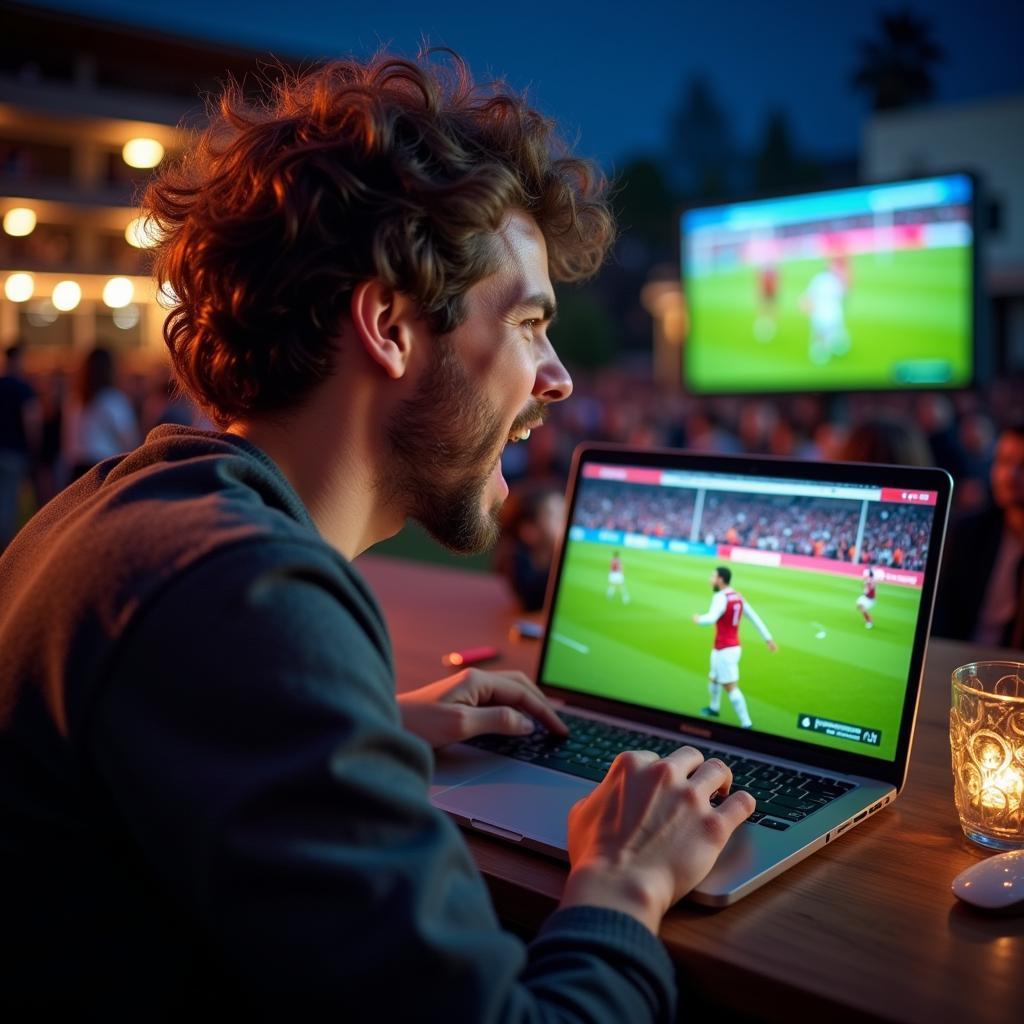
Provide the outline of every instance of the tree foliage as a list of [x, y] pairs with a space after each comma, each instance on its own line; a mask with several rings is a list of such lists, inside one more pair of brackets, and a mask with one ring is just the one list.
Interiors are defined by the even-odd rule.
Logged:
[[934, 67], [945, 60], [945, 53], [933, 39], [931, 27], [927, 20], [914, 14], [908, 7], [900, 11], [885, 13], [881, 16], [877, 36], [861, 40], [859, 61], [851, 78], [853, 88], [868, 95], [873, 111], [890, 110], [922, 103], [932, 99], [935, 93]]
[[570, 368], [598, 368], [611, 364], [616, 351], [616, 329], [608, 312], [590, 287], [583, 285], [563, 285], [558, 288], [558, 318], [552, 329], [552, 339], [560, 356]]
[[617, 176], [617, 187], [614, 198], [617, 221], [622, 234], [641, 241], [654, 250], [668, 249], [673, 245], [675, 237], [674, 218], [677, 204], [661, 167], [654, 158], [640, 157], [629, 162]]
[[671, 178], [684, 197], [696, 199], [720, 197], [729, 193], [733, 175], [734, 160], [736, 155], [728, 116], [716, 97], [708, 79], [699, 76], [691, 79], [684, 88], [678, 105], [671, 118], [668, 152]]

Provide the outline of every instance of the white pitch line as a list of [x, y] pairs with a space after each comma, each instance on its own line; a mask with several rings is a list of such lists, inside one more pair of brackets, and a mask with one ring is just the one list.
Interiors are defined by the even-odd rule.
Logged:
[[558, 642], [566, 645], [583, 654], [589, 654], [590, 650], [589, 647], [559, 633], [553, 633], [552, 638]]

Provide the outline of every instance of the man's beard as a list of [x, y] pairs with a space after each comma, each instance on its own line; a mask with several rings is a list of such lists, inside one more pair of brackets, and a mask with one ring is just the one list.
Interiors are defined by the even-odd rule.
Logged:
[[[478, 394], [479, 385], [469, 377], [448, 340], [440, 336], [435, 339], [435, 357], [415, 394], [401, 404], [385, 431], [390, 453], [387, 478], [377, 481], [388, 501], [404, 505], [405, 514], [419, 522], [437, 541], [456, 553], [471, 554], [492, 549], [500, 535], [500, 502], [485, 511], [481, 508], [482, 496], [507, 435], [500, 415]], [[543, 408], [533, 401], [516, 419], [513, 429], [542, 418]]]

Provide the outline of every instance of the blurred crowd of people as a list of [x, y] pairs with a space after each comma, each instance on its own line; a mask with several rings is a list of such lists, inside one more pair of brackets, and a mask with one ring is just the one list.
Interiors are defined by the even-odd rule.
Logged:
[[[513, 491], [504, 511], [504, 538], [494, 564], [508, 575], [525, 608], [539, 608], [563, 510], [562, 497], [573, 449], [582, 440], [683, 448], [698, 452], [765, 454], [829, 461], [860, 461], [939, 466], [951, 472], [956, 483], [945, 588], [974, 595], [953, 611], [940, 600], [936, 623], [950, 636], [980, 637], [976, 619], [987, 618], [989, 638], [1013, 639], [1015, 625], [1000, 633], [993, 623], [1020, 619], [1024, 531], [1016, 528], [1024, 512], [1024, 439], [1020, 382], [1002, 381], [985, 390], [938, 393], [903, 392], [872, 394], [702, 398], [658, 389], [646, 373], [614, 369], [577, 377], [574, 398], [551, 407], [548, 422], [525, 444], [508, 446], [502, 464]], [[97, 462], [135, 447], [152, 427], [169, 422], [207, 428], [212, 425], [173, 385], [162, 363], [144, 372], [119, 367], [112, 351], [100, 345], [84, 356], [74, 371], [28, 372], [23, 345], [8, 345], [0, 381], [0, 550], [28, 515]], [[701, 531], [716, 541], [844, 560], [853, 558], [857, 511], [806, 504], [802, 521], [780, 520], [771, 508], [714, 494], [704, 510]], [[875, 512], [860, 559], [876, 564], [920, 570], [928, 557], [926, 543], [914, 507], [896, 507]], [[654, 487], [638, 525], [641, 532], [688, 538], [692, 527], [693, 502], [671, 503]], [[621, 529], [620, 515], [599, 505], [580, 510], [592, 524]], [[994, 596], [985, 589], [991, 576], [998, 583]], [[972, 562], [971, 546], [982, 554]]]
[[70, 483], [104, 459], [134, 449], [151, 428], [165, 422], [207, 427], [209, 423], [184, 396], [176, 394], [165, 369], [159, 367], [149, 372], [123, 373], [112, 350], [99, 345], [84, 355], [72, 373], [58, 368], [41, 374], [27, 371], [24, 346], [16, 343], [6, 347], [0, 380], [0, 551], [8, 543], [24, 519]]
[[[956, 486], [934, 621], [939, 636], [1024, 647], [1024, 381], [1001, 379], [987, 388], [951, 393], [912, 392], [702, 398], [658, 389], [645, 375], [615, 370], [576, 379], [573, 399], [554, 407], [544, 429], [534, 432], [528, 445], [509, 446], [503, 463], [512, 488], [498, 565], [523, 564], [532, 561], [521, 537], [537, 533], [517, 497], [520, 487], [530, 490], [532, 506], [538, 506], [538, 494], [558, 495], [563, 491], [573, 448], [582, 440], [615, 442], [644, 447], [661, 446], [724, 454], [761, 454], [828, 461], [868, 462], [941, 467], [952, 473]], [[920, 571], [929, 554], [920, 519], [924, 512], [907, 506], [877, 511], [860, 557], [874, 564]], [[716, 540], [766, 546], [791, 543], [784, 533], [754, 519], [753, 509], [723, 507], [708, 510]], [[795, 543], [797, 553], [851, 559], [856, 534], [841, 509], [834, 509]], [[642, 532], [664, 528], [688, 537], [693, 511], [684, 504], [671, 509], [661, 496], [644, 511]], [[525, 609], [540, 607], [537, 584], [527, 596], [509, 577]], [[586, 509], [593, 522], [615, 523], [615, 516], [601, 520], [599, 507]]]
[[861, 548], [858, 554], [856, 543], [862, 510], [860, 502], [843, 499], [762, 495], [708, 491], [694, 538], [695, 492], [642, 485], [590, 484], [574, 509], [574, 523], [586, 529], [624, 531], [655, 537], [699, 540], [708, 545], [727, 544], [767, 551], [923, 571], [927, 560], [930, 508], [890, 505], [869, 508]]
[[692, 532], [696, 491], [690, 490], [674, 490], [668, 494], [664, 488], [642, 484], [628, 485], [628, 490], [622, 485], [596, 481], [589, 484], [585, 493], [576, 504], [574, 523], [590, 530], [611, 530], [637, 533], [655, 537], [689, 539]]
[[547, 426], [533, 435], [528, 445], [509, 447], [503, 460], [508, 480], [549, 478], [564, 482], [574, 446], [582, 440], [615, 442], [644, 447], [661, 446], [725, 454], [761, 454], [829, 461], [859, 461], [941, 466], [956, 479], [956, 510], [964, 512], [984, 506], [989, 497], [988, 474], [999, 428], [1019, 414], [1024, 381], [1002, 381], [987, 389], [952, 393], [900, 392], [867, 394], [703, 397], [659, 390], [646, 374], [607, 369], [589, 376], [576, 373], [573, 398], [551, 408]]

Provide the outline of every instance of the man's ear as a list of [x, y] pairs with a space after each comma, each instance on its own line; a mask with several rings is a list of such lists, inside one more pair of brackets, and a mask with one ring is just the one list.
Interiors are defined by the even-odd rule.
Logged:
[[418, 308], [411, 298], [393, 289], [378, 279], [370, 279], [359, 284], [354, 290], [350, 305], [350, 314], [355, 333], [369, 356], [393, 379], [399, 379], [405, 374], [415, 339], [417, 322], [419, 318]]

